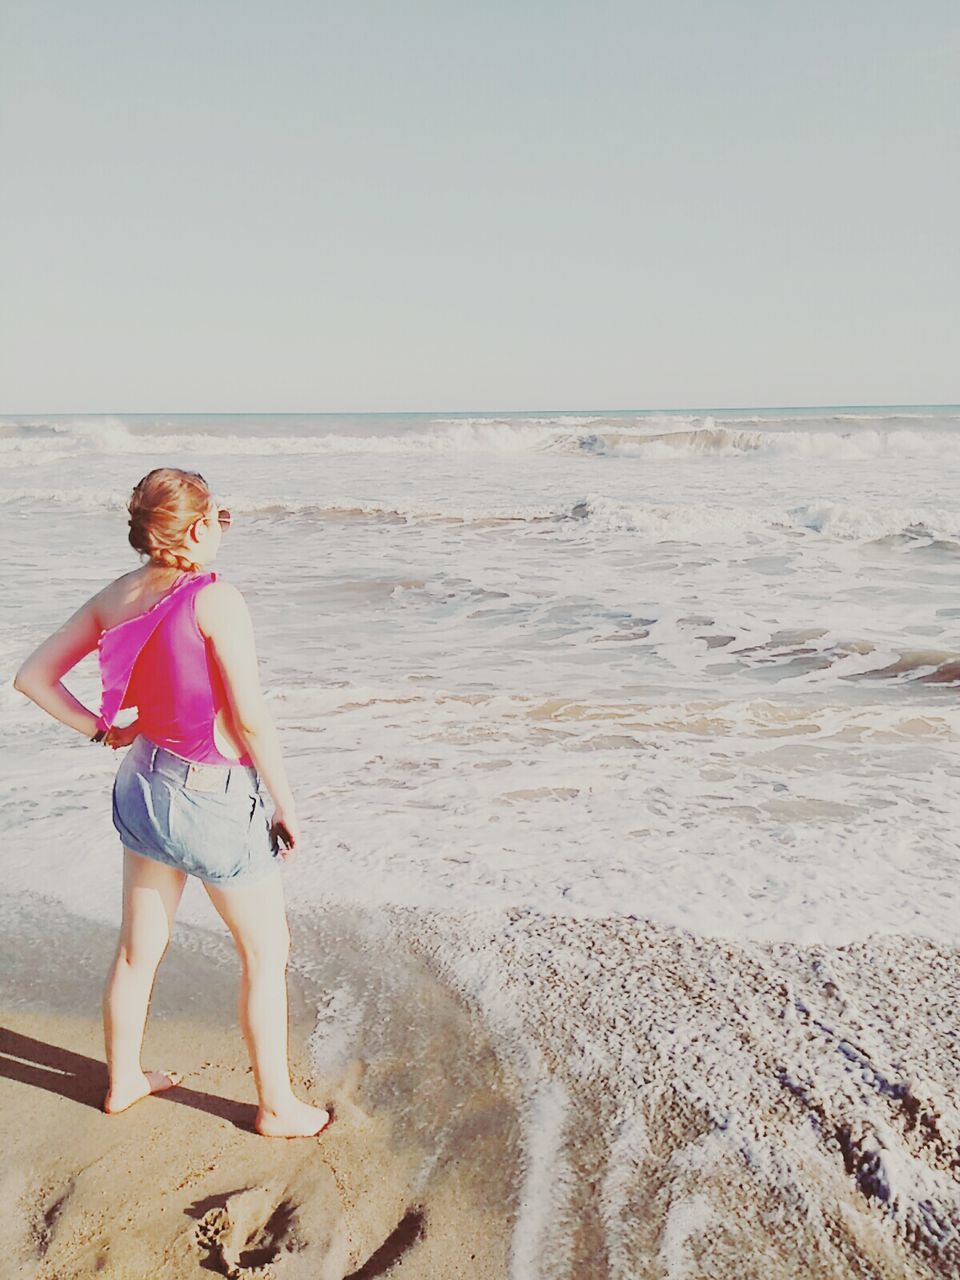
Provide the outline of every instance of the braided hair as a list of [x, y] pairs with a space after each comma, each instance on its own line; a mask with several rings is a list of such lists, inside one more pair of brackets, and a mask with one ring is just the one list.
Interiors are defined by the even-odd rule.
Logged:
[[212, 497], [204, 478], [198, 473], [172, 468], [156, 468], [143, 477], [135, 487], [128, 504], [130, 545], [156, 565], [193, 572], [200, 567], [189, 560], [184, 551], [184, 538], [191, 525], [208, 511]]

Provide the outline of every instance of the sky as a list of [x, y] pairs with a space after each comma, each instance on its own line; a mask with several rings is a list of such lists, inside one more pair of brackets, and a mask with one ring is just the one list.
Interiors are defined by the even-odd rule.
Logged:
[[953, 0], [589, 0], [162, 0], [0, 0], [0, 413], [406, 411], [954, 403], [960, 400], [960, 14]]

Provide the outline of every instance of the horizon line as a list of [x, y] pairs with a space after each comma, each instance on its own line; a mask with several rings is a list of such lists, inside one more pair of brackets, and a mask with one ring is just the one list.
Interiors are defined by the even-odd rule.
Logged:
[[175, 416], [271, 416], [419, 416], [445, 414], [466, 415], [576, 414], [633, 413], [641, 414], [670, 413], [700, 413], [744, 411], [855, 409], [903, 409], [912, 408], [941, 409], [960, 408], [959, 402], [907, 402], [833, 403], [778, 405], [725, 405], [636, 408], [632, 407], [548, 407], [496, 409], [362, 409], [320, 410], [312, 409], [290, 410], [211, 410], [171, 409], [131, 410], [122, 409], [72, 410], [26, 410], [0, 411], [0, 417], [31, 416], [154, 416], [160, 414]]

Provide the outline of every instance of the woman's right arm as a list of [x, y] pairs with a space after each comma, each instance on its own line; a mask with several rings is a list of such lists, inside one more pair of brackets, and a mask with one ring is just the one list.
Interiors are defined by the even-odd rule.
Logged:
[[201, 632], [210, 639], [222, 676], [234, 723], [260, 776], [263, 780], [276, 806], [275, 822], [283, 822], [292, 837], [294, 847], [299, 843], [300, 835], [293, 797], [288, 781], [279, 738], [260, 685], [252, 621], [245, 601], [240, 591], [231, 584], [217, 581], [203, 588], [197, 597], [197, 619]]
[[96, 648], [101, 629], [98, 608], [102, 592], [87, 601], [54, 633], [44, 640], [21, 665], [14, 679], [14, 688], [25, 695], [60, 722], [91, 738], [99, 726], [98, 716], [82, 704], [62, 683], [62, 677], [84, 657]]

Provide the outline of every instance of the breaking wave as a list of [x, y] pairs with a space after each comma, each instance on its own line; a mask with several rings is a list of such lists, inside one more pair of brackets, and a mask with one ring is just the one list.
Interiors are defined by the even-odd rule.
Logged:
[[828, 502], [804, 504], [788, 509], [754, 509], [716, 506], [628, 503], [602, 496], [591, 496], [572, 507], [569, 514], [608, 532], [622, 531], [641, 534], [656, 540], [674, 540], [698, 543], [708, 540], [737, 538], [748, 532], [766, 533], [777, 530], [823, 534], [852, 541], [873, 541], [902, 537], [906, 542], [933, 539], [960, 539], [960, 511], [928, 508], [892, 508]]
[[743, 454], [765, 451], [787, 457], [857, 461], [886, 457], [937, 458], [953, 443], [946, 432], [908, 429], [880, 431], [866, 428], [843, 432], [832, 431], [732, 430], [725, 426], [710, 424], [694, 429], [641, 436], [631, 432], [614, 431], [582, 436], [577, 447], [589, 453], [615, 457], [637, 456], [666, 459], [707, 454]]
[[[960, 511], [943, 508], [897, 508], [838, 502], [807, 503], [791, 508], [762, 508], [628, 502], [598, 494], [561, 504], [546, 503], [476, 508], [454, 503], [427, 508], [344, 498], [332, 504], [280, 496], [250, 500], [224, 493], [223, 500], [238, 514], [258, 519], [333, 522], [369, 520], [402, 523], [436, 523], [478, 528], [550, 524], [573, 531], [634, 534], [651, 541], [712, 542], [737, 540], [750, 533], [818, 534], [847, 541], [909, 546], [935, 542], [942, 551], [960, 550]], [[106, 489], [20, 487], [4, 490], [5, 502], [65, 506], [81, 512], [124, 510], [128, 494]]]
[[72, 453], [102, 452], [133, 455], [192, 454], [207, 456], [339, 455], [348, 454], [403, 455], [474, 453], [522, 453], [559, 447], [571, 428], [545, 422], [465, 421], [391, 435], [355, 434], [339, 432], [293, 435], [224, 434], [212, 432], [162, 433], [155, 430], [133, 429], [117, 418], [59, 424], [53, 423], [21, 425], [16, 431], [0, 433], [0, 454], [6, 461], [55, 460]]
[[[284, 435], [207, 432], [169, 432], [152, 426], [133, 426], [116, 417], [54, 421], [6, 422], [0, 424], [0, 454], [8, 464], [56, 460], [76, 454], [101, 453], [136, 455], [192, 454], [208, 456], [517, 454], [542, 452], [669, 460], [685, 456], [751, 454], [762, 450], [788, 457], [858, 461], [884, 457], [936, 458], [952, 445], [953, 419], [946, 416], [903, 415], [884, 417], [837, 415], [819, 421], [835, 429], [792, 430], [797, 419], [727, 418], [722, 423], [709, 416], [639, 416], [631, 420], [577, 415], [557, 415], [553, 417], [434, 419], [394, 434], [329, 431]], [[906, 425], [914, 421], [934, 424], [926, 427]]]

